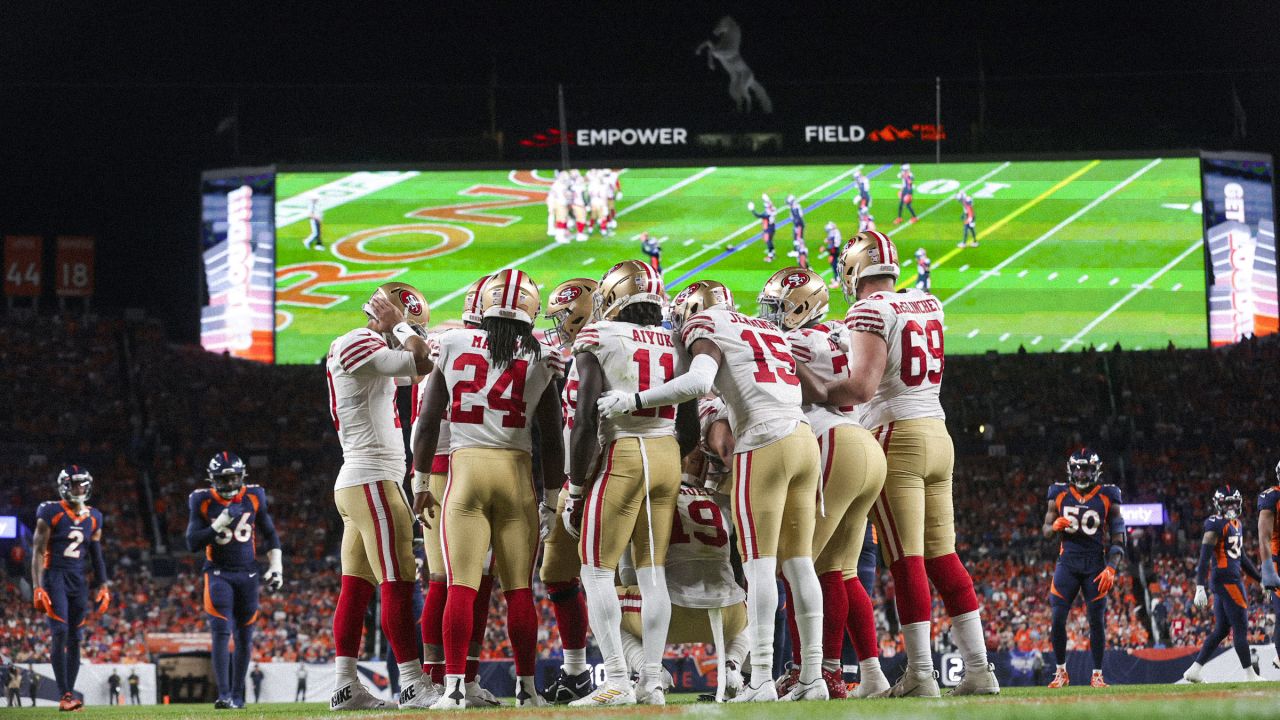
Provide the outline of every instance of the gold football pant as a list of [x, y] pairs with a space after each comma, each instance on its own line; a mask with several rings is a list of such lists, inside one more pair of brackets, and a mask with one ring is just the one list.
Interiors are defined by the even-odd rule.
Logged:
[[[600, 475], [588, 494], [584, 511], [579, 549], [582, 565], [609, 570], [615, 569], [624, 549], [630, 542], [633, 560], [637, 568], [664, 564], [679, 492], [681, 465], [678, 443], [673, 436], [654, 438], [623, 438], [612, 443], [607, 450]], [[649, 510], [646, 510], [646, 470], [648, 475]], [[649, 545], [650, 533], [653, 540], [652, 559]]]
[[544, 542], [540, 578], [544, 584], [573, 581], [579, 576], [582, 563], [578, 551], [578, 543], [567, 531], [562, 520], [565, 501], [565, 492], [560, 492], [556, 504], [556, 514], [550, 533]]
[[[440, 529], [442, 514], [442, 508], [437, 508], [437, 518], [431, 522], [432, 528], [423, 530], [424, 548], [424, 554], [427, 573], [444, 577], [444, 563]], [[447, 473], [433, 473], [429, 475], [428, 486], [433, 497], [439, 501], [444, 497], [444, 493], [447, 482]]]
[[789, 435], [760, 448], [734, 454], [734, 482], [731, 503], [741, 556], [744, 562], [764, 557], [776, 557], [780, 562], [791, 558], [812, 556], [816, 509], [816, 495], [820, 477], [818, 445], [809, 425], [802, 423]]
[[825, 516], [820, 512], [816, 520], [813, 545], [816, 571], [819, 575], [836, 570], [844, 571], [846, 577], [856, 576], [858, 559], [862, 549], [869, 510], [883, 488], [886, 474], [886, 462], [883, 451], [869, 431], [854, 425], [842, 425], [831, 429], [818, 439], [821, 463]]
[[414, 523], [411, 508], [398, 481], [387, 480], [379, 482], [341, 488], [334, 492], [335, 503], [343, 522], [341, 549], [342, 574], [358, 577], [374, 584], [380, 584], [385, 580], [416, 580], [416, 565], [412, 548]]
[[530, 587], [539, 526], [532, 476], [530, 454], [520, 450], [483, 448], [465, 448], [451, 453], [449, 475], [443, 497], [440, 529], [446, 578], [449, 585], [463, 585], [476, 590], [486, 565], [486, 556], [491, 545], [494, 553], [493, 561], [504, 592]]
[[955, 552], [954, 510], [952, 497], [953, 445], [943, 421], [935, 419], [915, 419], [891, 422], [872, 431], [886, 454], [887, 470], [884, 488], [873, 507], [873, 518], [879, 535], [882, 554], [889, 565], [905, 556], [921, 556], [930, 559]]
[[[666, 640], [666, 644], [705, 643], [714, 642], [708, 611], [703, 608], [689, 608], [673, 604], [671, 617]], [[644, 638], [641, 614], [641, 595], [639, 586], [617, 587], [618, 598], [622, 608], [622, 630], [637, 638]], [[722, 608], [724, 639], [726, 646], [746, 629], [747, 617], [745, 601]]]

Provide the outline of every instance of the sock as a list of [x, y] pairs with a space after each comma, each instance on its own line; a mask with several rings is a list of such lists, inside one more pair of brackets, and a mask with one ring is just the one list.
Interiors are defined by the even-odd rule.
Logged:
[[629, 673], [638, 673], [643, 669], [645, 661], [644, 656], [644, 646], [641, 640], [633, 635], [625, 631], [621, 633], [621, 637], [623, 652], [627, 667]]
[[726, 662], [733, 662], [738, 668], [742, 667], [745, 659], [749, 651], [750, 639], [750, 634], [745, 631], [740, 633], [728, 642], [728, 648], [725, 650]]
[[971, 577], [955, 553], [925, 560], [928, 578], [937, 590], [945, 605], [947, 612], [952, 618], [978, 610], [979, 606]]
[[[210, 618], [212, 641], [211, 662], [217, 685], [219, 699], [228, 699], [231, 695], [230, 677], [231, 667], [231, 656], [229, 645], [231, 635], [227, 621], [216, 618]], [[68, 681], [68, 690], [71, 686]]]
[[52, 623], [52, 635], [51, 660], [59, 695], [60, 697], [69, 691], [66, 681], [66, 649], [67, 627], [65, 623]]
[[449, 587], [445, 608], [442, 631], [445, 659], [445, 682], [448, 687], [451, 676], [457, 676], [460, 682], [464, 681], [464, 674], [470, 637], [472, 636], [473, 608], [477, 590], [463, 585], [456, 584]]
[[878, 657], [878, 649], [874, 610], [864, 585], [858, 577], [844, 581], [844, 589], [848, 603], [847, 627], [856, 653], [860, 661]]
[[404, 685], [409, 685], [416, 681], [421, 674], [421, 654], [419, 642], [419, 633], [414, 626], [413, 597], [414, 581], [383, 581], [381, 588], [381, 621], [383, 630], [398, 662], [402, 668], [412, 665], [410, 670], [401, 669], [401, 680]]
[[508, 612], [507, 629], [513, 651], [517, 676], [533, 676], [536, 670], [538, 619], [534, 605], [532, 592], [530, 587], [504, 591]]
[[747, 607], [749, 617], [750, 647], [752, 675], [757, 681], [771, 679], [773, 670], [773, 654], [774, 620], [778, 605], [778, 594], [776, 580], [776, 557], [762, 557], [744, 562], [744, 573], [748, 582], [747, 592], [748, 596]]
[[907, 653], [907, 663], [909, 671], [922, 673], [927, 672], [931, 673], [934, 669], [930, 645], [930, 623], [927, 621], [903, 624], [901, 628]]
[[900, 623], [904, 625], [923, 622], [927, 623], [931, 620], [932, 610], [931, 596], [923, 558], [919, 556], [906, 556], [894, 562], [890, 568], [894, 582], [897, 611]]
[[231, 691], [233, 699], [242, 704], [245, 699], [245, 682], [252, 656], [252, 642], [254, 631], [254, 625], [242, 625], [237, 628], [235, 639], [235, 647], [231, 669]]
[[479, 662], [479, 656], [468, 655], [465, 666], [464, 676], [465, 680], [469, 683], [476, 680], [478, 674]]
[[556, 582], [547, 584], [548, 595], [552, 604], [560, 637], [564, 657], [563, 666], [566, 673], [576, 675], [587, 669], [585, 649], [586, 643], [587, 620], [586, 601], [579, 583], [575, 580], [570, 582]]
[[801, 646], [800, 637], [795, 614], [794, 595], [789, 582], [784, 577], [783, 588], [786, 595], [785, 606], [785, 611], [792, 665], [797, 669], [802, 665]]
[[65, 679], [68, 691], [74, 692], [81, 662], [81, 654], [80, 643], [81, 633], [78, 621], [73, 614], [68, 619], [75, 623], [69, 630], [67, 636], [67, 646], [65, 660]]
[[870, 657], [872, 658], [859, 660], [860, 676], [860, 683], [876, 682], [876, 684], [887, 685], [888, 681], [884, 674], [878, 657]]
[[[444, 680], [445, 689], [444, 692], [446, 697], [460, 704], [464, 703], [467, 691], [464, 679], [462, 674], [446, 673]], [[446, 608], [446, 617], [448, 612]], [[456, 588], [461, 586], [453, 586]]]
[[1060, 667], [1065, 668], [1067, 647], [1067, 633], [1066, 626], [1070, 610], [1070, 606], [1054, 597], [1051, 601], [1052, 622], [1051, 627], [1051, 639], [1056, 661]]
[[672, 611], [664, 567], [659, 566], [637, 568], [636, 572], [641, 596], [641, 615], [643, 632], [644, 662], [640, 677], [640, 689], [647, 689], [661, 683], [662, 673], [662, 663]]
[[415, 660], [396, 664], [397, 670], [399, 671], [401, 679], [401, 687], [407, 687], [414, 684], [422, 675], [421, 665], [419, 661]]
[[588, 614], [592, 631], [604, 659], [607, 682], [614, 684], [628, 682], [628, 677], [622, 646], [620, 625], [621, 621], [621, 608], [613, 583], [614, 571], [582, 565], [580, 575], [581, 582], [587, 596]]
[[[431, 651], [435, 658], [442, 658], [443, 645], [442, 634], [442, 627], [445, 603], [447, 598], [447, 587], [445, 582], [432, 580], [428, 584], [421, 620], [421, 627], [423, 644]], [[424, 661], [424, 672], [430, 672], [433, 682], [440, 684], [443, 680], [444, 669], [442, 659]]]
[[357, 664], [357, 658], [350, 656], [337, 656], [335, 659], [335, 687], [340, 688], [350, 683], [358, 681]]
[[358, 656], [364, 617], [374, 592], [374, 585], [356, 576], [344, 575], [341, 578], [341, 587], [334, 615], [334, 641], [336, 656], [353, 658]]
[[791, 604], [795, 606], [797, 623], [800, 639], [802, 658], [800, 683], [811, 683], [821, 678], [823, 623], [822, 607], [823, 603], [822, 589], [813, 566], [812, 557], [796, 557], [782, 561], [782, 570], [795, 594], [791, 598]]
[[824, 669], [828, 660], [833, 661], [838, 669], [844, 642], [845, 630], [849, 615], [849, 601], [845, 590], [841, 571], [837, 570], [819, 576], [819, 583], [822, 591], [823, 609], [822, 643], [823, 647]]
[[[952, 630], [951, 637], [963, 659], [966, 669], [986, 669], [988, 662], [984, 631], [979, 611], [973, 611], [952, 617]], [[1095, 654], [1095, 667], [1101, 668], [1101, 648], [1104, 643], [1099, 643], [1099, 649]], [[1105, 632], [1105, 626], [1099, 628]]]

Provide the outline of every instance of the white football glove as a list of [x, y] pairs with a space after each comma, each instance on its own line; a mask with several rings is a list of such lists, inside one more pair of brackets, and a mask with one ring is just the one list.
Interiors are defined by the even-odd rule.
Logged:
[[569, 493], [565, 500], [564, 509], [561, 515], [565, 529], [575, 540], [580, 539], [580, 532], [579, 527], [582, 520], [581, 506], [584, 498], [581, 494], [581, 489], [571, 486]]
[[221, 532], [229, 527], [233, 523], [235, 518], [231, 512], [229, 505], [211, 522], [211, 527], [217, 532]]
[[1263, 563], [1259, 569], [1263, 586], [1266, 589], [1280, 588], [1280, 573], [1277, 572], [1273, 561], [1268, 561]]
[[747, 205], [748, 209], [750, 212], [754, 212], [755, 208], [755, 204], [753, 201], [749, 201]]
[[551, 533], [557, 518], [556, 509], [551, 506], [547, 506], [545, 500], [539, 504], [539, 537], [540, 541], [545, 541]]
[[264, 582], [268, 588], [274, 591], [281, 589], [283, 584], [282, 550], [278, 548], [268, 551], [268, 569], [263, 578]]
[[1208, 604], [1208, 600], [1205, 588], [1201, 585], [1196, 585], [1195, 592], [1193, 601], [1193, 605], [1198, 608], [1205, 608]]
[[612, 390], [604, 393], [597, 399], [597, 410], [602, 418], [611, 418], [632, 412], [636, 410], [636, 394]]

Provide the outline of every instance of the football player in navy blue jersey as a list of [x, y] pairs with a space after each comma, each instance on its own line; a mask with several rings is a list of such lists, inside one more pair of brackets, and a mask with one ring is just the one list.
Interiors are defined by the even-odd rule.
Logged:
[[[56, 481], [61, 500], [44, 502], [38, 508], [32, 560], [33, 599], [35, 608], [47, 614], [52, 635], [51, 662], [60, 697], [59, 710], [74, 711], [83, 708], [83, 702], [74, 689], [80, 665], [80, 628], [86, 617], [91, 590], [99, 613], [106, 612], [110, 602], [109, 582], [101, 546], [103, 514], [87, 504], [94, 480], [87, 469], [76, 464], [63, 467]], [[86, 583], [86, 560], [91, 560], [94, 578], [93, 583]]]
[[[279, 538], [268, 510], [266, 493], [261, 486], [244, 484], [247, 474], [244, 463], [236, 455], [223, 451], [214, 456], [208, 464], [208, 477], [212, 487], [197, 489], [189, 497], [190, 514], [186, 538], [190, 551], [205, 551], [203, 603], [212, 636], [212, 660], [218, 687], [218, 697], [214, 706], [219, 709], [244, 707], [245, 681], [251, 656], [253, 628], [258, 612], [258, 566], [256, 560], [256, 540], [259, 532], [267, 551], [269, 567], [262, 580], [274, 591], [283, 587], [282, 554]], [[235, 632], [235, 651], [232, 659], [227, 645]]]
[[[1280, 514], [1280, 461], [1275, 466], [1275, 483], [1260, 494], [1258, 502], [1258, 532], [1260, 559], [1259, 572], [1262, 578], [1262, 584], [1270, 601], [1272, 613], [1280, 619], [1280, 530], [1275, 527], [1277, 514]], [[1273, 641], [1277, 650], [1277, 657], [1272, 661], [1275, 667], [1280, 668], [1280, 623], [1278, 623], [1273, 633]]]
[[1200, 609], [1209, 604], [1206, 588], [1212, 574], [1214, 625], [1192, 665], [1184, 675], [1184, 679], [1193, 683], [1202, 682], [1201, 669], [1213, 652], [1229, 633], [1233, 636], [1233, 645], [1244, 672], [1246, 681], [1260, 680], [1252, 665], [1248, 636], [1248, 606], [1241, 572], [1260, 582], [1260, 574], [1243, 549], [1243, 527], [1239, 518], [1242, 508], [1242, 496], [1238, 489], [1229, 484], [1216, 490], [1213, 499], [1215, 513], [1205, 520], [1193, 604]]
[[1101, 483], [1102, 462], [1098, 454], [1086, 447], [1075, 452], [1069, 457], [1067, 482], [1050, 485], [1047, 509], [1042, 532], [1047, 539], [1060, 538], [1060, 553], [1050, 589], [1050, 603], [1052, 610], [1052, 640], [1057, 663], [1056, 675], [1048, 687], [1059, 688], [1070, 685], [1066, 666], [1067, 622], [1076, 594], [1083, 591], [1090, 629], [1090, 648], [1093, 658], [1092, 687], [1106, 687], [1102, 671], [1106, 637], [1105, 609], [1107, 595], [1113, 585], [1118, 565], [1125, 555], [1125, 525], [1120, 511], [1121, 493], [1117, 486]]

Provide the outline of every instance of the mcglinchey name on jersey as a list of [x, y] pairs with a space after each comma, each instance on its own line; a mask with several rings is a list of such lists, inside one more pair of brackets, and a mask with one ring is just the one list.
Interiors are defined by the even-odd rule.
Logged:
[[890, 301], [889, 304], [896, 314], [923, 314], [941, 312], [941, 306], [935, 299], [929, 298], [929, 299], [906, 301]]

